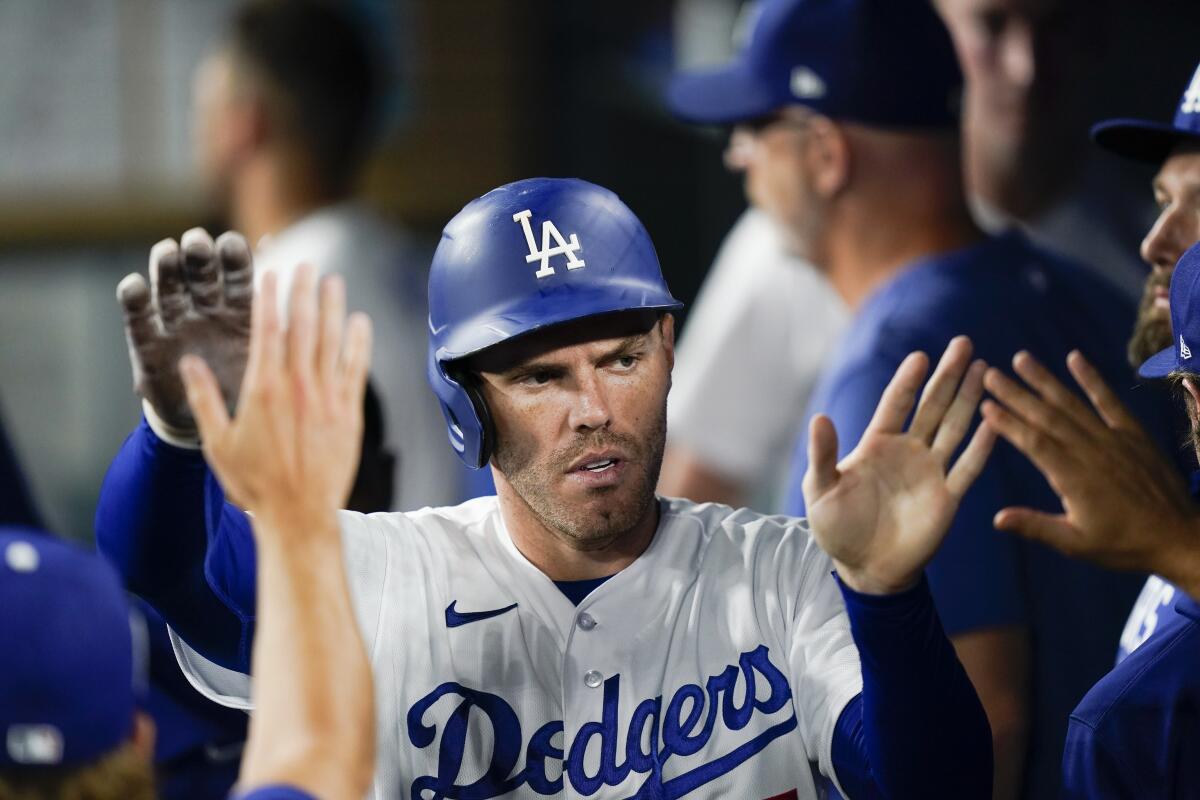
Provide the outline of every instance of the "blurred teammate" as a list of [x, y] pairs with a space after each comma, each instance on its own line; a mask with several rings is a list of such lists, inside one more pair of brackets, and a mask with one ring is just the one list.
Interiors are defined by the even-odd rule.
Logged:
[[1016, 224], [1035, 241], [1098, 272], [1132, 295], [1145, 275], [1131, 252], [1140, 234], [1140, 206], [1134, 202], [1126, 185], [1114, 181], [1114, 171], [1090, 153], [1084, 138], [1090, 114], [1105, 90], [1101, 58], [1109, 52], [1103, 44], [1113, 14], [1109, 4], [1080, 0], [932, 0], [951, 31], [965, 78], [963, 102], [964, 167], [973, 207], [986, 229], [997, 232]]
[[[145, 620], [148, 644], [150, 688], [145, 707], [155, 722], [155, 775], [160, 800], [205, 800], [226, 795], [236, 782], [246, 741], [248, 718], [243, 711], [224, 707], [204, 697], [188, 682], [177, 662], [166, 624], [154, 609], [139, 599], [134, 602]], [[354, 482], [345, 507], [368, 514], [392, 508], [394, 458], [385, 444], [385, 423], [377, 392], [368, 384], [364, 395], [362, 447]]]
[[[1072, 346], [1085, 349], [1110, 377], [1124, 373], [1122, 336], [1132, 324], [1132, 307], [1115, 290], [1080, 268], [1045, 254], [1016, 232], [988, 238], [970, 216], [962, 182], [956, 97], [961, 82], [950, 37], [927, 2], [783, 0], [766, 4], [744, 52], [728, 68], [679, 77], [671, 93], [677, 114], [698, 122], [735, 124], [730, 147], [745, 170], [748, 197], [787, 228], [790, 245], [824, 272], [855, 314], [838, 350], [832, 354], [807, 410], [830, 415], [842, 436], [843, 455], [858, 441], [892, 372], [910, 350], [938, 351], [954, 334], [969, 333], [985, 361], [1003, 363], [1024, 347], [1059, 362]], [[1136, 590], [1136, 581], [1062, 558], [1045, 548], [990, 535], [992, 515], [1005, 503], [1052, 507], [1057, 500], [1037, 471], [1011, 448], [1001, 448], [967, 498], [928, 574], [939, 612], [989, 714], [996, 753], [996, 797], [1053, 797], [1067, 715], [1078, 698], [1111, 665], [1111, 649]], [[804, 512], [800, 480], [807, 467], [807, 446], [796, 447], [788, 512]]]
[[[232, 495], [252, 514], [258, 567], [257, 615], [260, 623], [253, 656], [254, 673], [266, 676], [256, 691], [257, 704], [237, 795], [240, 800], [319, 800], [360, 797], [369, 785], [374, 759], [371, 675], [363, 644], [353, 618], [335, 510], [349, 493], [360, 454], [363, 398], [369, 361], [370, 327], [363, 317], [344, 324], [344, 290], [338, 278], [323, 284], [319, 308], [314, 294], [309, 315], [293, 313], [288, 342], [270, 313], [257, 314], [238, 418], [231, 423], [203, 380], [205, 372], [194, 357], [185, 371], [208, 459]], [[155, 727], [142, 709], [147, 691], [145, 628], [129, 608], [115, 572], [98, 557], [35, 530], [0, 528], [0, 639], [11, 644], [0, 649], [0, 797], [4, 800], [149, 800], [155, 796], [151, 766]]]
[[[504, 186], [470, 203], [446, 227], [430, 273], [429, 379], [444, 408], [450, 442], [471, 467], [490, 465], [499, 494], [450, 508], [340, 518], [352, 596], [375, 668], [380, 759], [373, 796], [647, 796], [816, 797], [809, 760], [854, 796], [980, 796], [992, 785], [986, 718], [938, 622], [920, 573], [992, 445], [984, 426], [956, 462], [950, 457], [970, 425], [983, 371], [963, 339], [952, 343], [927, 385], [911, 426], [904, 429], [929, 361], [914, 355], [901, 366], [861, 451], [836, 465], [836, 436], [827, 419], [814, 423], [813, 468], [807, 478], [813, 524], [655, 497], [673, 355], [673, 300], [644, 227], [612, 193], [581, 180], [534, 179]], [[153, 601], [173, 628], [183, 669], [214, 700], [248, 708], [246, 646], [256, 638], [250, 602], [263, 572], [255, 559], [246, 512], [227, 501], [201, 453], [174, 366], [178, 353], [198, 352], [212, 368], [188, 374], [191, 398], [202, 385], [209, 414], [223, 419], [245, 361], [250, 262], [241, 237], [226, 235], [215, 243], [196, 230], [151, 252], [152, 272], [177, 270], [180, 250], [204, 261], [205, 282], [152, 292], [138, 275], [120, 285], [136, 381], [148, 418], [128, 440], [105, 480], [98, 517], [97, 539], [132, 587]], [[302, 268], [292, 285], [290, 347], [312, 337], [314, 273]], [[262, 282], [256, 338], [275, 330], [275, 280]], [[260, 348], [252, 343], [242, 397], [268, 404], [276, 392], [253, 379]], [[222, 478], [221, 448], [196, 406], [207, 455]], [[296, 461], [302, 467], [341, 445], [331, 438]], [[252, 508], [249, 490], [235, 485], [230, 499]], [[255, 701], [275, 674], [260, 668]], [[160, 310], [182, 306], [190, 312], [163, 320]], [[927, 768], [942, 757], [955, 763], [953, 771]], [[885, 477], [897, 471], [910, 478], [903, 486]], [[318, 401], [313, 417], [330, 419]]]
[[232, 225], [258, 244], [260, 263], [277, 269], [285, 286], [301, 261], [345, 276], [350, 306], [367, 312], [380, 323], [375, 335], [386, 357], [376, 360], [373, 377], [389, 421], [391, 444], [401, 466], [395, 473], [394, 503], [398, 509], [455, 502], [462, 498], [462, 472], [445, 448], [436, 402], [408, 377], [423, 368], [425, 328], [424, 276], [428, 255], [352, 197], [380, 132], [384, 89], [375, 53], [359, 20], [345, 6], [320, 0], [253, 0], [237, 9], [223, 43], [201, 65], [195, 79], [195, 127], [200, 171], [216, 203]]
[[679, 345], [668, 413], [668, 441], [658, 490], [664, 495], [757, 508], [776, 508], [791, 448], [803, 421], [795, 409], [802, 408], [846, 320], [844, 304], [812, 266], [788, 254], [775, 223], [759, 209], [748, 209], [727, 235], [694, 306]]
[[[1195, 735], [1200, 714], [1200, 554], [1200, 513], [1174, 469], [1165, 461], [1133, 417], [1084, 358], [1073, 352], [1070, 362], [1071, 373], [1090, 399], [1095, 413], [1024, 352], [1014, 360], [1014, 366], [1033, 393], [993, 369], [987, 376], [988, 388], [1003, 405], [988, 402], [985, 417], [1042, 470], [1059, 493], [1065, 513], [1045, 514], [1022, 508], [1005, 508], [996, 518], [997, 526], [1116, 568], [1149, 571], [1180, 582], [1186, 591], [1164, 581], [1145, 617], [1149, 628], [1124, 659], [1089, 691], [1072, 714], [1063, 758], [1064, 798], [1186, 798], [1200, 794], [1200, 744]], [[1175, 342], [1146, 361], [1138, 372], [1145, 379], [1170, 380], [1186, 407], [1193, 447], [1200, 456], [1200, 374], [1194, 366], [1190, 342], [1200, 340], [1200, 244], [1184, 253], [1171, 280], [1170, 303]]]

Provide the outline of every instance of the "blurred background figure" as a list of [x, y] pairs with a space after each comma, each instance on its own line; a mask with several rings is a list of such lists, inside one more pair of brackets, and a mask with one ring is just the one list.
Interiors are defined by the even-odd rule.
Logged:
[[[804, 417], [820, 411], [834, 420], [843, 457], [854, 447], [890, 374], [909, 351], [939, 352], [955, 334], [971, 335], [979, 358], [1005, 365], [1020, 348], [1045, 353], [1049, 363], [1061, 364], [1069, 348], [1080, 347], [1110, 376], [1132, 382], [1121, 352], [1133, 319], [1133, 303], [1096, 275], [1039, 249], [1017, 231], [990, 237], [973, 220], [964, 184], [957, 96], [962, 81], [950, 35], [927, 2], [893, 0], [773, 0], [764, 4], [744, 50], [725, 67], [684, 73], [670, 86], [671, 107], [685, 120], [733, 125], [729, 159], [744, 170], [747, 196], [782, 226], [789, 249], [808, 257], [828, 278], [855, 316], [818, 381]], [[992, 533], [992, 517], [1004, 503], [1050, 508], [1058, 501], [1039, 474], [1011, 448], [999, 447], [977, 485], [967, 494], [947, 540], [927, 570], [940, 615], [987, 710], [994, 737], [997, 797], [1054, 797], [1067, 716], [1080, 696], [1111, 664], [1112, 647], [1137, 588], [1137, 580], [1068, 561], [1046, 548], [1005, 540]], [[796, 447], [785, 512], [804, 514], [800, 482], [808, 462], [804, 435]], [[1140, 402], [1137, 408], [1150, 422], [1162, 423], [1160, 409]], [[1164, 426], [1157, 425], [1160, 442], [1170, 440]]]
[[690, 322], [677, 350], [668, 413], [668, 439], [659, 486], [661, 494], [763, 509], [778, 507], [791, 449], [804, 418], [797, 410], [804, 408], [817, 378], [849, 315], [844, 303], [812, 265], [788, 253], [776, 225], [762, 210], [750, 209], [737, 221], [723, 244], [689, 316]]
[[[748, 209], [727, 233], [689, 315], [691, 322], [679, 341], [668, 413], [668, 439], [659, 486], [661, 494], [767, 510], [779, 509], [790, 450], [803, 418], [795, 411], [804, 408], [823, 363], [835, 343], [847, 317], [844, 303], [812, 265], [788, 252], [776, 224], [760, 209]], [[708, 0], [679, 0], [673, 16], [676, 63], [687, 70], [718, 64], [728, 59], [744, 42], [760, 5]], [[789, 368], [777, 368], [781, 357]]]
[[382, 67], [365, 30], [366, 20], [327, 0], [255, 0], [237, 9], [225, 40], [198, 68], [195, 83], [195, 128], [201, 174], [228, 225], [258, 244], [256, 269], [272, 268], [281, 272], [281, 296], [285, 296], [292, 272], [304, 261], [346, 277], [349, 308], [367, 311], [375, 322], [380, 355], [374, 366], [374, 376], [398, 459], [413, 466], [395, 471], [394, 503], [401, 509], [452, 504], [463, 498], [462, 472], [446, 443], [439, 408], [424, 382], [426, 321], [424, 289], [428, 253], [354, 199], [363, 166], [378, 137], [383, 119]]
[[[1087, 128], [1094, 119], [1105, 115], [1130, 82], [1167, 74], [1169, 64], [1195, 49], [1188, 46], [1175, 51], [1163, 45], [1176, 36], [1141, 3], [1107, 0], [934, 0], [953, 36], [965, 77], [964, 112], [965, 169], [975, 209], [984, 227], [995, 232], [1016, 224], [1041, 245], [1095, 269], [1133, 297], [1140, 293], [1144, 270], [1135, 248], [1146, 223], [1146, 208], [1132, 193], [1141, 177], [1136, 171], [1115, 167], [1084, 144]], [[1133, 63], [1149, 61], [1146, 57], [1124, 58], [1121, 48], [1143, 41], [1155, 41], [1156, 62], [1134, 69]], [[1155, 4], [1180, 15], [1177, 24], [1184, 27], [1200, 23], [1196, 9], [1179, 2]]]
[[4, 526], [0, 528], [0, 638], [9, 644], [0, 651], [0, 798], [15, 800], [51, 798], [85, 798], [89, 800], [153, 800], [156, 796], [151, 761], [155, 736], [154, 723], [143, 709], [147, 694], [144, 633], [131, 614], [115, 571], [99, 557], [37, 530]]

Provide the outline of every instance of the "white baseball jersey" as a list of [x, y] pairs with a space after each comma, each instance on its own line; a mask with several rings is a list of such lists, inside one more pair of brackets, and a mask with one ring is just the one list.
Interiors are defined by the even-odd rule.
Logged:
[[[378, 761], [372, 798], [711, 798], [816, 800], [810, 760], [831, 776], [831, 739], [840, 712], [862, 688], [859, 660], [828, 556], [821, 551], [802, 520], [664, 498], [660, 525], [649, 547], [635, 562], [592, 592], [577, 607], [517, 550], [506, 531], [494, 496], [453, 507], [364, 516], [344, 511], [341, 521], [354, 603], [373, 665], [378, 723]], [[176, 638], [176, 651], [185, 672], [201, 692], [222, 704], [249, 708], [249, 679], [208, 662]]]

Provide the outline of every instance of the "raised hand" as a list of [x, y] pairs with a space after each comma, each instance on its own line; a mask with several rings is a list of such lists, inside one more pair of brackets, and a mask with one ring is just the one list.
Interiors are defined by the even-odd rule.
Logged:
[[188, 355], [182, 359], [181, 369], [188, 400], [198, 426], [205, 455], [231, 501], [265, 519], [318, 519], [343, 505], [350, 491], [360, 455], [363, 420], [363, 400], [369, 363], [371, 331], [367, 316], [355, 313], [346, 322], [344, 285], [340, 277], [330, 276], [321, 282], [318, 300], [316, 271], [308, 264], [298, 269], [290, 293], [287, 332], [278, 317], [276, 274], [267, 271], [254, 301], [249, 356], [234, 418], [230, 417], [218, 377], [200, 356]]
[[1026, 352], [1013, 358], [1013, 368], [1033, 392], [993, 368], [986, 373], [985, 386], [997, 401], [984, 401], [982, 412], [989, 425], [1031, 460], [1059, 496], [1065, 512], [1052, 514], [1025, 508], [1005, 508], [996, 515], [995, 527], [1046, 543], [1069, 556], [1085, 558], [1111, 568], [1155, 572], [1186, 586], [1200, 586], [1200, 519], [1178, 471], [1164, 457], [1133, 416], [1079, 352], [1069, 354], [1067, 367], [1090, 401], [1092, 409]]
[[854, 590], [875, 594], [894, 593], [914, 585], [943, 540], [965, 492], [982, 471], [996, 437], [988, 425], [982, 423], [953, 467], [949, 462], [969, 429], [982, 393], [982, 379], [987, 365], [980, 360], [971, 363], [971, 340], [960, 336], [951, 341], [923, 392], [909, 430], [903, 429], [929, 367], [924, 353], [911, 353], [902, 363], [883, 394], [872, 419], [855, 449], [838, 464], [836, 432], [830, 419], [820, 414], [811, 420], [809, 435], [809, 465], [803, 483], [810, 526], [821, 547], [832, 557], [842, 580]]
[[200, 227], [185, 232], [178, 245], [172, 238], [160, 241], [151, 250], [149, 264], [150, 284], [136, 272], [122, 279], [116, 292], [123, 311], [135, 389], [173, 434], [193, 438], [196, 429], [178, 370], [179, 359], [186, 354], [199, 355], [212, 367], [227, 408], [232, 409], [244, 372], [249, 341], [253, 273], [251, 253], [240, 233], [226, 232], [216, 242]]

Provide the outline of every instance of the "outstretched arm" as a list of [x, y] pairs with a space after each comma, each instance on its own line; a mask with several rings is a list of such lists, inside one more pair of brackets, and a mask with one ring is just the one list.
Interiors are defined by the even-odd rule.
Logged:
[[992, 785], [992, 749], [987, 717], [941, 626], [921, 573], [946, 535], [961, 498], [983, 468], [995, 436], [982, 424], [955, 463], [950, 462], [970, 427], [982, 392], [983, 362], [970, 363], [971, 342], [961, 337], [952, 341], [924, 391], [908, 431], [903, 430], [929, 366], [924, 354], [909, 355], [885, 390], [871, 422], [855, 450], [838, 464], [836, 434], [828, 418], [815, 417], [810, 430], [810, 465], [803, 484], [814, 536], [834, 560], [862, 665], [863, 689], [860, 703], [846, 709], [834, 746], [838, 778], [854, 797], [990, 796]]
[[266, 678], [256, 683], [256, 708], [242, 770], [242, 789], [281, 785], [293, 786], [321, 798], [361, 797], [370, 784], [374, 760], [373, 678], [352, 608], [336, 514], [350, 492], [361, 444], [362, 410], [370, 348], [370, 326], [364, 315], [356, 315], [345, 325], [344, 286], [336, 276], [323, 281], [318, 302], [315, 271], [304, 265], [293, 283], [286, 335], [276, 313], [275, 274], [267, 273], [256, 301], [250, 352], [236, 418], [230, 419], [217, 378], [201, 359], [188, 355], [181, 361], [188, 397], [201, 433], [206, 457], [234, 500], [251, 513], [259, 557], [258, 630], [253, 653], [253, 672]]
[[254, 549], [245, 513], [225, 502], [222, 489], [204, 462], [176, 363], [183, 353], [197, 353], [220, 367], [219, 378], [226, 403], [231, 403], [241, 382], [249, 336], [252, 268], [250, 253], [242, 237], [229, 232], [215, 241], [199, 228], [187, 231], [178, 243], [169, 239], [154, 245], [149, 258], [149, 283], [139, 274], [128, 275], [118, 287], [135, 386], [155, 430], [145, 420], [125, 442], [105, 478], [95, 517], [98, 547], [117, 567], [130, 589], [147, 599], [194, 648], [222, 666], [247, 672], [253, 621]]
[[1031, 460], [1044, 475], [1062, 502], [1064, 511], [1058, 515], [1024, 508], [1004, 508], [995, 516], [996, 527], [1048, 544], [1069, 556], [1087, 559], [1109, 568], [1157, 573], [1185, 589], [1192, 597], [1200, 597], [1200, 512], [1192, 501], [1182, 480], [1132, 415], [1083, 356], [1077, 350], [1068, 356], [1067, 367], [1090, 401], [1092, 408], [1059, 382], [1028, 353], [1018, 353], [1013, 360], [1014, 371], [1029, 385], [1027, 389], [995, 368], [988, 371], [984, 383], [996, 401], [985, 401], [982, 410], [987, 423]]

